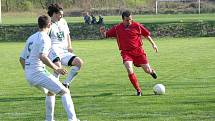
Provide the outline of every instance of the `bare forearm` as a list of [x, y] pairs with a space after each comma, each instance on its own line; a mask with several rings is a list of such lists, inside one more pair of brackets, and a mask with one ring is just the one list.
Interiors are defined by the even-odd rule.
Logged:
[[152, 36], [147, 36], [147, 38], [152, 45], [152, 46], [156, 45], [154, 41], [151, 37]]
[[101, 26], [103, 27], [100, 27], [100, 32], [102, 36], [106, 38], [107, 37], [106, 32], [106, 31], [105, 27]]
[[158, 48], [154, 41], [151, 37], [152, 36], [150, 36], [145, 37], [147, 38], [152, 45], [152, 46], [156, 53], [157, 51], [158, 53]]
[[47, 56], [48, 55], [42, 54], [40, 54], [40, 60], [46, 65], [54, 70], [57, 70], [59, 67], [54, 64]]
[[71, 43], [71, 38], [69, 34], [67, 36], [68, 48], [72, 48]]
[[71, 43], [71, 38], [69, 34], [67, 36], [67, 42], [68, 46], [67, 47], [68, 51], [72, 53], [73, 51]]
[[48, 55], [42, 54], [40, 54], [40, 58], [42, 62], [46, 65], [51, 68], [58, 73], [63, 75], [67, 74], [67, 70], [64, 69], [59, 67], [52, 62], [47, 56]]
[[107, 38], [106, 31], [102, 33], [101, 33], [103, 37]]
[[25, 58], [24, 60], [21, 56], [19, 59], [21, 65], [24, 71], [25, 67]]

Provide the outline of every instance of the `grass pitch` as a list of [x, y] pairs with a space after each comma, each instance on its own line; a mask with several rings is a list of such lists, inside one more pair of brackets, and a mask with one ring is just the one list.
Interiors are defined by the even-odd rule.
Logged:
[[[215, 117], [215, 99], [214, 95], [215, 79], [214, 71], [215, 67], [215, 43], [214, 38], [161, 38], [156, 38], [159, 49], [159, 53], [154, 53], [149, 42], [144, 41], [144, 47], [147, 52], [151, 66], [156, 69], [158, 75], [158, 79], [154, 80], [141, 69], [135, 69], [138, 78], [143, 91], [143, 96], [139, 97], [135, 96], [135, 91], [129, 81], [125, 70], [121, 62], [121, 58], [117, 48], [117, 43], [113, 40], [109, 40], [73, 41], [73, 45], [76, 54], [84, 60], [85, 65], [73, 83], [70, 88], [78, 117], [82, 120], [93, 121], [189, 121], [214, 121]], [[45, 97], [38, 89], [29, 87], [24, 75], [18, 60], [19, 54], [24, 45], [22, 42], [1, 42], [0, 45], [1, 50], [0, 69], [0, 118], [1, 121], [40, 121], [44, 120], [45, 110]], [[66, 114], [61, 104], [60, 96], [57, 96], [55, 116], [57, 121], [67, 121]], [[153, 94], [152, 87], [159, 82], [166, 86], [166, 94], [159, 96]], [[63, 80], [65, 76], [60, 79]]]
[[[214, 21], [215, 19], [215, 14], [167, 14], [159, 14], [157, 15], [134, 15], [133, 18], [135, 21], [143, 23], [160, 23], [177, 22], [199, 22], [210, 21]], [[14, 24], [12, 25], [21, 24], [28, 24], [37, 23], [37, 17], [40, 15], [31, 13], [25, 12], [23, 13], [4, 13], [2, 16], [2, 24]], [[107, 24], [114, 23], [118, 23], [122, 21], [121, 16], [103, 16], [104, 18], [104, 23]], [[84, 23], [83, 17], [65, 17], [68, 23]], [[16, 16], [16, 21], [14, 21], [14, 16]], [[47, 13], [46, 12], [39, 14], [41, 15], [45, 13]], [[97, 18], [98, 21], [98, 16], [96, 16]]]

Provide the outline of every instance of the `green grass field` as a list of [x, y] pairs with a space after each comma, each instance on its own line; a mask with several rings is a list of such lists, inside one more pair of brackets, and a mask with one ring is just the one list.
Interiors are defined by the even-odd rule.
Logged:
[[[214, 21], [215, 19], [215, 14], [176, 14], [168, 14], [170, 15], [164, 14], [161, 14], [157, 15], [135, 15], [133, 16], [134, 20], [143, 23], [151, 23], [170, 22], [193, 22], [210, 21]], [[27, 24], [36, 23], [37, 21], [36, 17], [40, 16], [34, 13], [6, 13], [2, 15], [2, 23], [5, 24]], [[104, 19], [105, 23], [117, 23], [121, 22], [121, 16], [104, 16]], [[84, 23], [83, 17], [65, 17], [68, 23]], [[14, 21], [14, 16], [16, 16], [16, 21]], [[42, 13], [40, 14], [45, 14], [46, 12]]]
[[[156, 69], [158, 75], [158, 79], [154, 80], [141, 69], [136, 68], [135, 71], [138, 77], [140, 83], [143, 89], [143, 97], [134, 96], [135, 92], [127, 77], [126, 71], [121, 63], [120, 55], [117, 48], [115, 40], [108, 40], [74, 41], [73, 46], [75, 49], [75, 53], [85, 61], [85, 66], [70, 87], [78, 118], [82, 120], [89, 121], [215, 121], [215, 99], [214, 95], [215, 79], [214, 71], [215, 67], [215, 43], [214, 38], [156, 38], [159, 49], [159, 53], [154, 53], [149, 43], [145, 41], [144, 46], [147, 51], [149, 60], [152, 67]], [[20, 52], [25, 44], [21, 42], [0, 42], [1, 51], [0, 68], [1, 77], [0, 86], [0, 121], [43, 121], [45, 112], [45, 97], [39, 90], [30, 87], [24, 77], [24, 75], [18, 60]], [[57, 97], [55, 112], [56, 121], [67, 121], [66, 114], [61, 104], [60, 96]], [[159, 82], [166, 86], [166, 94], [159, 96], [153, 94], [152, 87]], [[66, 77], [62, 77], [62, 80]]]

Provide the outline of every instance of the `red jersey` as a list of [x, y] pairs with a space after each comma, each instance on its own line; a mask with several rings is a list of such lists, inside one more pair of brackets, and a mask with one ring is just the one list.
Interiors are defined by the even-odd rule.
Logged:
[[107, 31], [106, 36], [109, 37], [115, 37], [117, 38], [117, 42], [118, 44], [119, 50], [125, 50], [127, 51], [132, 50], [138, 48], [142, 46], [142, 41], [141, 36], [148, 37], [146, 36], [150, 36], [150, 32], [142, 25], [141, 24], [136, 22], [132, 22], [132, 24], [127, 27], [125, 27], [123, 23], [116, 25], [109, 30]]

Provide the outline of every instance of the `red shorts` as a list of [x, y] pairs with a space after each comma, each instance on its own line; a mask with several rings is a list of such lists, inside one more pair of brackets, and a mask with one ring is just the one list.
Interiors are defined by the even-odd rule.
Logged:
[[147, 64], [148, 62], [147, 56], [143, 49], [142, 48], [138, 48], [130, 51], [126, 51], [122, 50], [121, 52], [122, 60], [123, 58], [123, 63], [126, 61], [133, 61], [134, 66], [139, 67], [140, 67], [141, 64]]

